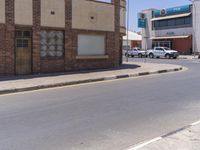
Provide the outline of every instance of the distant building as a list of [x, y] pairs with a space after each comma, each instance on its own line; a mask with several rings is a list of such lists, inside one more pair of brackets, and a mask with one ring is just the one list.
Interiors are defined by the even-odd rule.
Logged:
[[150, 49], [154, 47], [161, 46], [169, 47], [169, 48], [177, 50], [182, 54], [187, 54], [196, 53], [200, 52], [200, 1], [198, 0], [193, 0], [193, 4], [163, 9], [149, 9], [145, 10], [140, 13], [141, 18], [138, 19], [139, 21], [138, 25], [143, 28], [142, 31], [142, 48], [146, 49]]
[[131, 31], [128, 31], [128, 37], [127, 35], [123, 37], [123, 48], [126, 49], [127, 45], [127, 37], [128, 39], [128, 48], [141, 47], [142, 37], [139, 33]]
[[54, 72], [69, 71], [86, 69], [109, 68], [119, 66], [121, 62], [122, 37], [125, 36], [126, 0], [99, 0], [0, 0], [0, 75], [14, 75]]

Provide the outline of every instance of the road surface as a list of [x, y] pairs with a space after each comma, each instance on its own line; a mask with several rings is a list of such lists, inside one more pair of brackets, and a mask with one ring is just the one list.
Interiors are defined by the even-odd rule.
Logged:
[[[200, 61], [174, 60], [162, 60], [158, 59], [152, 60], [148, 60], [148, 62], [169, 63], [182, 65], [188, 68], [189, 70], [181, 72], [135, 78], [126, 79], [114, 81], [88, 84], [29, 92], [0, 96], [0, 150], [126, 150], [128, 147], [140, 142], [154, 138], [170, 132], [200, 119]], [[130, 61], [141, 61], [144, 59], [133, 59]]]

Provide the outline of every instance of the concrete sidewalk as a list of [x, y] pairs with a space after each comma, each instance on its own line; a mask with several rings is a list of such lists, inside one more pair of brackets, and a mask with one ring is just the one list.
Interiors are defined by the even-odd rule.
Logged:
[[177, 71], [184, 69], [181, 66], [168, 64], [164, 64], [142, 63], [124, 63], [121, 67], [109, 70], [101, 70], [89, 71], [70, 73], [45, 74], [43, 75], [34, 75], [17, 77], [5, 78], [0, 78], [0, 94], [5, 94], [9, 93], [26, 91], [42, 89], [47, 88], [63, 86], [77, 84], [92, 82], [102, 81], [109, 80], [124, 78], [153, 74], [163, 73]]
[[127, 150], [199, 150], [200, 148], [200, 121], [197, 122], [182, 128], [178, 130], [168, 134], [161, 137], [159, 137], [141, 144]]

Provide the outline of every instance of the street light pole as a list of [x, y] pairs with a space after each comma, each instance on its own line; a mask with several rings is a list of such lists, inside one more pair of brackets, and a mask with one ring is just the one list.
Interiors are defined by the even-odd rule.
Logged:
[[126, 28], [127, 32], [126, 35], [127, 33], [127, 42], [126, 40], [127, 44], [127, 48], [126, 53], [127, 54], [126, 57], [126, 62], [128, 62], [128, 53], [129, 47], [128, 49], [129, 43], [129, 33], [128, 35], [129, 31], [129, 0], [127, 0], [127, 30]]
[[145, 60], [145, 64], [147, 62], [147, 58], [148, 48], [148, 42], [149, 36], [145, 36], [145, 55], [146, 53]]

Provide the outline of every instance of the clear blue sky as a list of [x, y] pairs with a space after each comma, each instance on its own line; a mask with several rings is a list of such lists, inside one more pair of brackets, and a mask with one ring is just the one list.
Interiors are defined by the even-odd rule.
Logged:
[[134, 31], [138, 31], [141, 30], [137, 28], [137, 13], [141, 11], [142, 10], [150, 8], [156, 8], [158, 9], [171, 7], [184, 5], [192, 3], [188, 0], [129, 0], [130, 4], [130, 19], [129, 17], [130, 23], [130, 30]]

